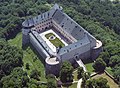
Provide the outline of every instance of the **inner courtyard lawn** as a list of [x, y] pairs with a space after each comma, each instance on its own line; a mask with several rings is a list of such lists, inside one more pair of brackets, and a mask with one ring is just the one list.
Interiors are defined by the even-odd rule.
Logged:
[[[56, 47], [61, 47], [59, 46], [64, 47], [65, 46], [62, 41], [58, 38], [52, 33], [49, 33], [44, 36], [48, 39], [50, 40], [49, 41]], [[52, 40], [48, 38], [52, 37], [50, 36], [54, 36], [56, 38]]]
[[[23, 50], [23, 60], [24, 64], [23, 69], [24, 70], [28, 73], [29, 76], [31, 72], [31, 71], [35, 69], [36, 69], [41, 72], [41, 76], [40, 80], [42, 81], [46, 81], [45, 74], [45, 69], [43, 63], [41, 61], [42, 58], [38, 57], [34, 51], [33, 53], [33, 49], [32, 51], [31, 47], [27, 47], [27, 49]], [[14, 39], [8, 40], [8, 42], [11, 46], [12, 45], [19, 47], [21, 50], [22, 48], [22, 33], [19, 33]], [[26, 69], [26, 63], [30, 64], [29, 65], [29, 69], [30, 70]]]

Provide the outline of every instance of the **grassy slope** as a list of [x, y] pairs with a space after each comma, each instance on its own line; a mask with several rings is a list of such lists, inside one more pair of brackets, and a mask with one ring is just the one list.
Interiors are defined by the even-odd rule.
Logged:
[[73, 72], [74, 80], [74, 81], [78, 81], [77, 76], [77, 70]]
[[87, 70], [91, 73], [95, 72], [94, 71], [94, 68], [92, 67], [93, 63], [88, 63], [86, 64], [85, 65]]
[[[41, 81], [46, 81], [45, 74], [45, 70], [44, 66], [40, 60], [38, 59], [42, 59], [37, 57], [37, 56], [29, 46], [26, 50], [23, 50], [23, 58], [24, 66], [23, 67], [26, 72], [30, 75], [30, 72], [34, 69], [36, 69], [41, 72]], [[15, 38], [8, 41], [9, 44], [12, 45], [16, 46], [20, 48], [22, 47], [22, 33], [19, 33]], [[29, 63], [30, 67], [30, 70], [27, 70], [25, 65], [27, 64], [25, 63]]]

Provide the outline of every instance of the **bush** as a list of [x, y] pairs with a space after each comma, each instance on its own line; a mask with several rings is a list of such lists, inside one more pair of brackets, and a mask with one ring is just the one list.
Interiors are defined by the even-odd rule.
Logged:
[[106, 63], [104, 62], [102, 58], [98, 58], [93, 65], [93, 69], [94, 68], [96, 72], [103, 72], [104, 71], [106, 67]]

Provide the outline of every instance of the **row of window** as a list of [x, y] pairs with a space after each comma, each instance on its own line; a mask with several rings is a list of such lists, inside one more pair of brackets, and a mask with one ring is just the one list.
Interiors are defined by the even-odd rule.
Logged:
[[52, 22], [53, 21], [46, 23], [42, 25], [40, 23], [41, 26], [36, 27], [36, 29], [39, 29], [47, 25], [50, 25]]

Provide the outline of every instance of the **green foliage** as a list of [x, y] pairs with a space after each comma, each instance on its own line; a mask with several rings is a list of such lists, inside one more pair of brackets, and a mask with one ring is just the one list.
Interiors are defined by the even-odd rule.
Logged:
[[117, 55], [113, 55], [115, 56], [111, 56], [109, 64], [111, 67], [116, 67], [114, 66], [120, 63], [120, 57]]
[[103, 52], [100, 54], [100, 58], [102, 58], [104, 62], [105, 62], [108, 67], [109, 65], [110, 58], [109, 60], [110, 56], [108, 52]]
[[57, 88], [57, 83], [54, 75], [50, 74], [47, 76], [47, 88]]
[[94, 68], [96, 72], [103, 72], [105, 70], [106, 66], [105, 62], [101, 59], [103, 58], [99, 58], [94, 62], [93, 67]]
[[113, 75], [118, 82], [120, 86], [120, 68], [116, 68], [118, 69], [115, 69], [115, 71]]
[[9, 75], [10, 73], [13, 69], [13, 68], [17, 67], [21, 67], [23, 64], [23, 60], [22, 62], [23, 55], [22, 50], [15, 48], [17, 47], [11, 46], [9, 45], [5, 42], [0, 41], [0, 79], [5, 75]]
[[70, 62], [67, 61], [63, 62], [63, 63], [61, 67], [60, 74], [60, 80], [64, 83], [68, 82], [72, 82], [73, 81], [73, 77], [72, 72], [73, 74], [73, 68]]
[[[120, 72], [117, 72], [118, 68], [120, 68], [119, 62], [118, 58], [120, 58], [120, 36], [118, 35], [117, 34], [119, 34], [120, 34], [120, 5], [118, 1], [114, 1], [113, 3], [108, 0], [1, 0], [0, 5], [0, 37], [3, 38], [7, 39], [14, 38], [19, 31], [21, 31], [21, 24], [25, 19], [30, 17], [35, 16], [42, 13], [43, 12], [47, 11], [53, 4], [53, 3], [57, 3], [63, 6], [65, 12], [84, 28], [98, 39], [102, 41], [103, 45], [103, 52], [100, 56], [106, 64], [108, 66], [110, 65], [112, 68], [113, 72], [118, 74]], [[17, 48], [15, 47], [11, 47], [13, 48], [8, 49], [7, 45], [5, 46], [6, 48], [2, 49], [2, 46], [0, 46], [0, 68], [2, 64], [2, 70], [0, 70], [0, 78], [1, 78], [7, 74], [10, 73], [13, 68], [20, 65], [21, 61], [22, 60], [14, 57], [18, 57], [21, 58], [21, 54], [15, 54], [20, 51], [18, 50], [13, 50]], [[118, 80], [119, 77], [114, 75]], [[117, 33], [115, 35], [114, 31]], [[7, 61], [6, 58], [9, 58]], [[1, 60], [2, 57], [2, 62]], [[1, 41], [0, 44], [1, 45]], [[117, 58], [116, 56], [117, 54]], [[115, 61], [114, 59], [115, 57]]]
[[[10, 75], [6, 76], [1, 79], [1, 83], [3, 88], [20, 88], [27, 87], [27, 83], [29, 82], [29, 79], [26, 72], [23, 71], [22, 68], [18, 67], [19, 68], [16, 68], [12, 71]], [[17, 82], [17, 80], [18, 80], [18, 81]]]
[[98, 79], [93, 79], [87, 80], [86, 84], [86, 88], [110, 88], [108, 84], [106, 83], [108, 82], [107, 79], [101, 77]]
[[82, 87], [85, 87], [87, 80], [90, 79], [90, 73], [88, 72], [84, 72], [82, 75]]
[[84, 72], [83, 67], [78, 67], [77, 74], [78, 74], [77, 77], [78, 79], [82, 78], [82, 76]]
[[39, 81], [40, 81], [41, 72], [37, 72], [39, 71], [35, 69], [34, 71], [33, 69], [30, 75], [30, 78], [33, 78]]
[[14, 1], [10, 0], [8, 2], [8, 0], [6, 1], [2, 0], [0, 4], [0, 29], [1, 29], [0, 32], [0, 37], [7, 39], [7, 40], [11, 38], [14, 38], [17, 33], [21, 31], [23, 19], [24, 21], [26, 17], [27, 18], [43, 13], [41, 12], [43, 12], [47, 11], [49, 8], [46, 4], [45, 6], [46, 2], [45, 1], [33, 0], [12, 0]]

